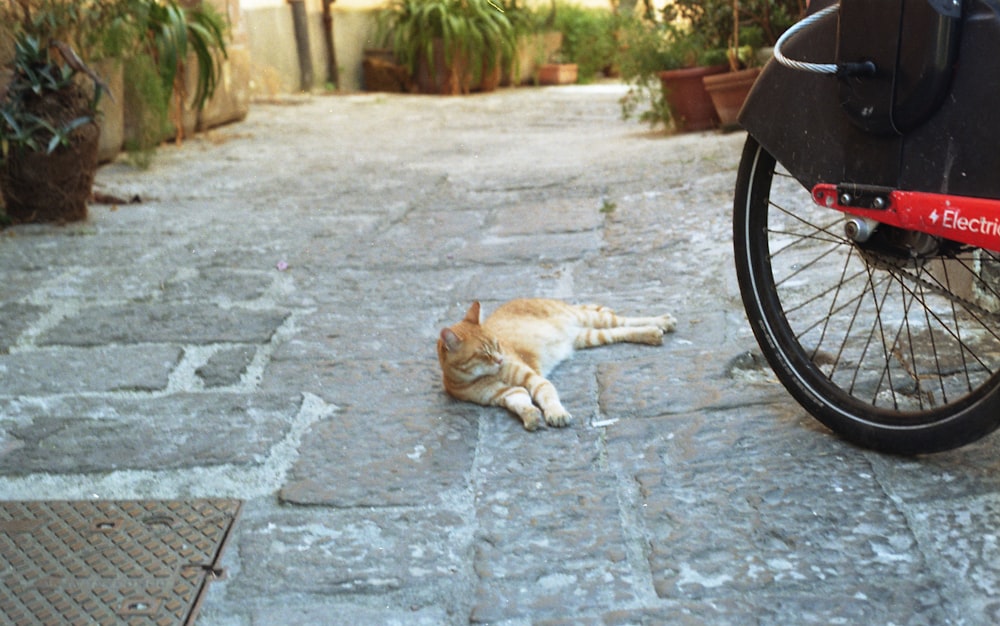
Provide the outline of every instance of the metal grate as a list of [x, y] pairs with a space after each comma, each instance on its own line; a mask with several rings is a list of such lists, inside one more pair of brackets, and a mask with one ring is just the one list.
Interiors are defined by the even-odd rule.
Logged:
[[204, 499], [188, 501], [56, 501], [0, 502], [0, 624], [168, 626], [193, 623], [206, 584], [222, 574], [217, 564], [241, 508], [240, 500]]

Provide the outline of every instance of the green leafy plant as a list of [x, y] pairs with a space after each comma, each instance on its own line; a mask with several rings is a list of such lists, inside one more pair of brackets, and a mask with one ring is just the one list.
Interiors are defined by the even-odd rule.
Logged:
[[173, 0], [166, 0], [162, 2], [149, 2], [146, 20], [151, 42], [150, 50], [157, 61], [160, 75], [164, 85], [182, 98], [187, 95], [184, 80], [189, 69], [188, 52], [193, 53], [196, 69], [196, 90], [193, 101], [196, 108], [201, 109], [214, 92], [221, 74], [221, 60], [227, 57], [226, 44], [227, 25], [224, 18], [209, 4], [202, 3], [192, 8], [185, 8]]
[[452, 69], [459, 83], [465, 85], [484, 71], [492, 70], [500, 63], [513, 57], [515, 49], [515, 31], [502, 6], [490, 0], [394, 0], [379, 16], [380, 30], [390, 42], [399, 61], [406, 66], [412, 75], [416, 75], [420, 64], [424, 63], [431, 75], [442, 69], [436, 66], [442, 60], [436, 57], [436, 46], [442, 51], [444, 64]]
[[44, 43], [54, 40], [65, 42], [89, 62], [121, 54], [133, 48], [140, 33], [135, 15], [141, 12], [141, 6], [153, 0], [4, 0], [0, 5], [0, 30], [5, 24], [10, 32], [29, 34]]
[[5, 67], [11, 71], [8, 84], [0, 90], [0, 185], [8, 220], [16, 221], [68, 221], [84, 219], [97, 165], [99, 101], [107, 91], [106, 85], [87, 63], [120, 50], [119, 44], [127, 38], [129, 18], [127, 10], [136, 0], [4, 0], [0, 5], [0, 42], [10, 46]]
[[606, 9], [583, 7], [579, 5], [560, 3], [555, 11], [554, 27], [563, 34], [562, 46], [560, 52], [562, 60], [579, 65], [578, 82], [589, 82], [606, 68], [613, 64], [618, 48], [618, 30], [623, 19], [619, 14]]
[[97, 105], [108, 87], [80, 57], [73, 45], [74, 24], [79, 24], [79, 17], [54, 0], [14, 0], [0, 5], [0, 27], [13, 44], [13, 57], [9, 64], [11, 78], [0, 94], [0, 187], [7, 216], [14, 221], [70, 221], [84, 219], [96, 169], [99, 134]]
[[151, 165], [156, 146], [173, 130], [169, 121], [172, 84], [165, 86], [159, 74], [155, 60], [149, 54], [139, 54], [126, 59], [123, 64], [124, 78], [124, 99], [126, 103], [135, 103], [125, 110], [126, 126], [130, 130], [125, 139], [125, 147], [130, 163], [141, 169], [146, 169]]
[[681, 22], [689, 24], [692, 30], [701, 33], [709, 47], [726, 48], [734, 46], [734, 10], [737, 14], [739, 40], [754, 47], [772, 46], [786, 29], [804, 16], [807, 4], [806, 0], [674, 0], [663, 7], [663, 20], [669, 22]]
[[[14, 47], [13, 76], [0, 103], [0, 138], [2, 142], [0, 160], [7, 158], [10, 153], [25, 150], [52, 153], [61, 145], [68, 145], [73, 131], [96, 120], [98, 102], [104, 90], [104, 85], [76, 56], [65, 44], [43, 45], [38, 39], [22, 32], [15, 36]], [[78, 88], [75, 77], [80, 73], [90, 74], [94, 84], [92, 95], [87, 95]], [[68, 61], [59, 56], [70, 56]]]
[[[141, 160], [148, 163], [148, 156], [159, 142], [169, 134], [170, 121], [175, 126], [178, 141], [183, 139], [182, 117], [185, 105], [201, 110], [217, 88], [221, 77], [221, 63], [227, 56], [226, 42], [228, 27], [227, 19], [207, 3], [179, 2], [175, 0], [0, 0], [0, 31], [29, 34], [43, 44], [53, 40], [66, 42], [89, 62], [97, 59], [119, 57], [125, 62], [127, 103], [138, 110], [125, 112], [139, 125], [127, 143], [131, 153], [146, 152]], [[194, 71], [193, 92], [189, 94], [188, 77]]]
[[702, 34], [673, 23], [667, 23], [632, 14], [621, 21], [618, 31], [620, 46], [617, 61], [621, 78], [630, 86], [620, 101], [623, 120], [635, 117], [653, 127], [671, 122], [671, 114], [663, 99], [659, 74], [663, 71], [699, 65], [711, 65], [724, 62], [726, 51], [708, 47]]
[[[221, 61], [227, 57], [226, 40], [227, 22], [211, 5], [203, 3], [188, 9], [174, 0], [143, 0], [146, 9], [143, 19], [146, 35], [145, 51], [154, 61], [164, 89], [159, 92], [174, 104], [169, 108], [176, 128], [178, 142], [183, 140], [183, 112], [188, 95], [187, 82], [188, 71], [196, 70], [196, 87], [192, 102], [194, 109], [201, 110], [214, 93], [221, 75]], [[190, 53], [193, 53], [194, 67], [189, 64]], [[153, 103], [155, 109], [161, 103]]]
[[536, 5], [525, 4], [523, 0], [504, 0], [499, 4], [513, 29], [515, 37], [535, 34], [551, 26], [546, 25], [550, 21], [551, 10], [542, 10]]
[[805, 0], [675, 0], [665, 5], [659, 18], [647, 10], [643, 16], [632, 14], [619, 25], [620, 48], [618, 62], [622, 79], [629, 84], [629, 92], [620, 100], [623, 118], [635, 117], [654, 125], [670, 123], [670, 114], [664, 102], [658, 75], [660, 71], [702, 65], [730, 64], [736, 70], [737, 61], [744, 65], [752, 63], [753, 51], [761, 46], [772, 45], [781, 34], [805, 13]]

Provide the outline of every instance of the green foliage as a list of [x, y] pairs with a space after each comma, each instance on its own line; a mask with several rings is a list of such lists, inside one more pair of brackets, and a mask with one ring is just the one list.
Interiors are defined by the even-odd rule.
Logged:
[[85, 59], [92, 61], [119, 55], [132, 47], [139, 34], [139, 27], [135, 16], [142, 13], [142, 6], [151, 0], [3, 0], [0, 4], [0, 24], [7, 24], [12, 31], [30, 34], [42, 42], [54, 40], [66, 42]]
[[207, 3], [190, 9], [183, 7], [174, 0], [165, 0], [159, 3], [149, 0], [143, 0], [147, 3], [146, 26], [151, 44], [148, 50], [158, 62], [159, 73], [167, 94], [175, 92], [185, 96], [183, 82], [187, 66], [188, 52], [194, 52], [197, 77], [194, 105], [199, 111], [213, 94], [221, 75], [221, 59], [213, 53], [218, 50], [222, 58], [226, 58], [226, 36], [227, 26], [224, 18]]
[[623, 21], [619, 28], [621, 46], [619, 65], [621, 76], [631, 87], [621, 102], [623, 118], [636, 117], [653, 125], [670, 122], [670, 114], [664, 102], [658, 74], [664, 70], [701, 65], [714, 65], [727, 62], [727, 50], [738, 44], [732, 55], [746, 65], [751, 62], [753, 49], [774, 43], [779, 35], [804, 14], [806, 0], [719, 0], [674, 0], [665, 6], [659, 19], [633, 16]]
[[500, 4], [505, 15], [513, 28], [515, 38], [538, 33], [550, 27], [546, 26], [550, 19], [550, 11], [540, 9], [536, 6], [532, 6], [513, 0], [505, 0]]
[[465, 60], [474, 72], [480, 68], [493, 69], [497, 63], [514, 57], [516, 38], [514, 28], [502, 7], [491, 0], [393, 0], [390, 6], [381, 12], [379, 18], [381, 32], [388, 37], [398, 58], [412, 73], [416, 72], [419, 60], [423, 59], [432, 74], [436, 71], [434, 53], [435, 40], [442, 41], [446, 65], [451, 65], [457, 57]]
[[[740, 43], [759, 47], [764, 45], [773, 46], [779, 36], [789, 27], [804, 16], [807, 0], [738, 0], [736, 4]], [[701, 33], [709, 46], [716, 48], [727, 48], [733, 45], [734, 19], [734, 0], [674, 0], [663, 8], [663, 20], [670, 22], [680, 19], [690, 23], [692, 30]]]
[[559, 3], [555, 11], [554, 27], [564, 35], [560, 52], [561, 61], [575, 63], [579, 66], [578, 82], [589, 82], [597, 74], [613, 64], [617, 54], [617, 31], [623, 19], [617, 14], [605, 9], [587, 8], [577, 5]]
[[[0, 106], [0, 141], [4, 145], [0, 155], [5, 158], [12, 151], [21, 150], [53, 152], [61, 145], [67, 145], [73, 132], [80, 127], [95, 120], [98, 102], [102, 89], [96, 81], [93, 96], [87, 97], [74, 80], [81, 69], [72, 67], [56, 55], [51, 46], [43, 44], [36, 38], [21, 32], [15, 36], [14, 72]], [[54, 105], [47, 105], [45, 101], [52, 101]]]
[[169, 104], [171, 95], [160, 76], [158, 68], [153, 58], [147, 54], [140, 54], [124, 59], [124, 97], [126, 102], [141, 103], [141, 106], [132, 107], [126, 112], [132, 132], [126, 140], [125, 148], [132, 164], [142, 169], [149, 167], [156, 147], [170, 131], [169, 116]]
[[[175, 0], [0, 0], [0, 29], [8, 31], [18, 42], [15, 80], [0, 104], [4, 109], [2, 135], [7, 144], [48, 147], [63, 140], [82, 120], [56, 126], [48, 119], [17, 107], [18, 85], [25, 80], [35, 94], [39, 89], [56, 90], [39, 82], [80, 71], [79, 66], [94, 79], [95, 85], [92, 116], [103, 85], [79, 59], [74, 60], [52, 52], [50, 42], [65, 42], [88, 61], [110, 57], [122, 57], [126, 62], [126, 86], [143, 110], [131, 112], [137, 119], [140, 137], [133, 147], [140, 151], [150, 150], [164, 135], [172, 99], [176, 99], [179, 109], [187, 97], [185, 77], [188, 71], [196, 70], [193, 106], [201, 110], [217, 88], [221, 75], [221, 60], [226, 57], [227, 21], [208, 3], [189, 8]], [[33, 42], [34, 50], [20, 49], [22, 42]], [[36, 54], [31, 60], [25, 54]]]
[[664, 23], [633, 15], [622, 21], [618, 33], [621, 46], [618, 61], [620, 76], [629, 86], [629, 90], [620, 102], [623, 119], [634, 117], [653, 126], [670, 123], [670, 113], [663, 100], [659, 73], [665, 70], [675, 69], [703, 64], [714, 64], [724, 60], [724, 51], [715, 51], [706, 47], [702, 35], [671, 23]]

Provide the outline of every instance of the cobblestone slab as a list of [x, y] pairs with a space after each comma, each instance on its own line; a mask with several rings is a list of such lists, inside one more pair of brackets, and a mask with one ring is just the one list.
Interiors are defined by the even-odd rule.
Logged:
[[899, 459], [891, 457], [873, 457], [872, 462], [877, 474], [893, 497], [905, 502], [925, 502], [940, 501], [943, 505], [952, 500], [972, 499], [995, 496], [1000, 492], [1000, 438], [988, 437], [963, 448], [919, 459]]
[[135, 304], [126, 306], [86, 308], [77, 315], [64, 319], [40, 338], [39, 345], [93, 346], [108, 344], [167, 343], [205, 344], [218, 343], [266, 343], [289, 314], [282, 311], [265, 311], [242, 309], [227, 309], [198, 305]]
[[[281, 624], [285, 626], [311, 626], [328, 623], [335, 616], [350, 616], [351, 626], [438, 626], [455, 621], [455, 617], [439, 607], [421, 608], [372, 607], [361, 604], [318, 602], [311, 602], [300, 597], [290, 598], [285, 606], [267, 607], [254, 611], [252, 619], [258, 624]], [[290, 612], [286, 606], [295, 605], [295, 610]], [[225, 616], [213, 616], [223, 621]]]
[[[942, 591], [916, 548], [916, 541], [901, 511], [886, 499], [863, 459], [859, 462], [841, 458], [819, 458], [807, 468], [797, 467], [786, 459], [744, 466], [742, 477], [732, 477], [730, 468], [667, 469], [637, 475], [644, 501], [644, 520], [651, 537], [650, 562], [657, 594], [665, 598], [704, 599], [738, 593], [764, 592], [794, 595], [822, 586], [830, 594], [870, 601], [878, 605], [898, 604], [913, 596], [912, 610], [923, 612], [942, 603]], [[848, 564], [841, 558], [844, 552], [853, 555]], [[804, 505], [805, 494], [819, 494]], [[717, 520], [709, 526], [699, 521], [706, 519]], [[790, 484], [789, 471], [795, 474], [794, 484]]]
[[0, 355], [9, 351], [17, 342], [22, 333], [30, 327], [46, 311], [45, 307], [13, 302], [0, 303]]
[[611, 465], [625, 469], [639, 465], [658, 469], [635, 473], [641, 501], [641, 522], [650, 542], [649, 560], [654, 587], [661, 598], [685, 602], [725, 600], [735, 593], [749, 600], [755, 612], [767, 623], [779, 623], [801, 612], [803, 623], [821, 623], [833, 614], [870, 623], [893, 617], [884, 608], [909, 603], [907, 623], [933, 623], [944, 618], [939, 605], [946, 603], [949, 594], [924, 557], [906, 514], [885, 493], [865, 453], [847, 448], [831, 452], [826, 437], [775, 419], [772, 408], [760, 407], [719, 413], [681, 415], [653, 420], [639, 420], [609, 427], [609, 445], [617, 443]]
[[87, 392], [113, 392], [132, 391], [149, 392], [167, 389], [171, 372], [175, 369], [183, 353], [180, 348], [167, 346], [111, 346], [107, 347], [55, 349], [22, 352], [0, 356], [0, 397], [15, 395], [65, 394]]
[[453, 496], [466, 490], [475, 451], [476, 425], [454, 405], [435, 412], [427, 409], [376, 409], [359, 407], [347, 409], [334, 421], [324, 422], [314, 426], [280, 496], [283, 501], [299, 504], [320, 504], [338, 507], [389, 506], [417, 506]]
[[485, 623], [528, 616], [533, 620], [586, 614], [607, 606], [633, 604], [637, 600], [635, 584], [620, 522], [616, 483], [613, 476], [592, 471], [574, 472], [551, 471], [525, 476], [500, 473], [477, 481], [477, 519], [480, 525], [476, 534], [474, 564], [479, 580], [472, 621]]
[[195, 370], [195, 374], [202, 380], [205, 387], [210, 388], [223, 387], [238, 384], [241, 380], [256, 353], [255, 346], [243, 346], [218, 351], [209, 358], [204, 365]]
[[905, 511], [919, 546], [935, 558], [934, 565], [944, 583], [943, 594], [953, 605], [963, 607], [972, 618], [985, 624], [1000, 621], [1000, 590], [995, 583], [1000, 577], [1000, 548], [995, 530], [996, 519], [1000, 519], [1000, 505], [994, 493], [983, 497], [949, 501], [945, 507], [935, 502], [928, 503], [915, 501], [905, 505]]
[[[162, 263], [145, 263], [132, 258], [127, 262], [118, 262], [113, 258], [105, 258], [100, 266], [69, 267], [38, 285], [32, 294], [32, 299], [38, 302], [57, 304], [73, 303], [104, 304], [119, 302], [131, 302], [148, 301], [160, 296], [162, 287], [177, 269], [170, 264]], [[151, 260], [162, 258], [154, 253]]]
[[224, 307], [239, 303], [257, 301], [264, 297], [274, 282], [275, 273], [271, 271], [236, 271], [226, 268], [206, 267], [198, 269], [197, 273], [175, 275], [163, 285], [163, 296], [166, 301], [203, 302], [207, 294], [209, 301]]
[[[601, 390], [600, 407], [602, 414], [611, 417], [649, 417], [711, 409], [718, 409], [742, 405], [750, 401], [777, 401], [788, 397], [776, 380], [751, 390], [734, 380], [728, 369], [739, 353], [710, 348], [713, 341], [709, 337], [703, 344], [698, 333], [691, 333], [688, 339], [679, 339], [691, 345], [673, 348], [667, 356], [645, 353], [620, 362], [602, 364], [598, 371], [598, 379]], [[685, 383], [693, 375], [712, 384], [692, 386]]]
[[68, 397], [44, 401], [0, 401], [0, 429], [9, 451], [0, 456], [0, 473], [6, 476], [21, 476], [37, 472], [64, 473], [84, 473], [147, 469], [160, 471], [183, 468], [209, 467], [222, 464], [253, 465], [263, 462], [271, 448], [285, 437], [301, 402], [300, 396], [221, 394], [178, 394], [156, 399]]
[[[495, 475], [522, 477], [526, 481], [557, 471], [598, 471], [602, 465], [604, 450], [601, 431], [590, 427], [587, 419], [577, 411], [575, 424], [569, 429], [546, 428], [536, 432], [537, 436], [525, 437], [523, 427], [516, 417], [501, 409], [482, 409], [472, 414], [481, 422], [480, 433], [481, 439], [476, 460], [476, 476], [484, 480]], [[574, 402], [567, 401], [566, 405], [575, 411]]]
[[461, 621], [468, 599], [466, 571], [472, 540], [470, 527], [462, 510], [449, 507], [375, 509], [361, 508], [345, 510], [284, 508], [263, 505], [245, 512], [238, 540], [241, 571], [247, 574], [229, 582], [227, 593], [236, 593], [254, 603], [254, 598], [284, 597], [294, 593], [338, 599], [384, 597], [379, 607], [390, 613], [408, 611], [445, 611], [449, 616], [446, 622]]

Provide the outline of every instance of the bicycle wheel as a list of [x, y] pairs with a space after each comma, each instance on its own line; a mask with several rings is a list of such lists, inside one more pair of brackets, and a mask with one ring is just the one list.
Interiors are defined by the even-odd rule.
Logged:
[[1000, 420], [1000, 254], [881, 225], [865, 243], [858, 243], [844, 235], [845, 214], [815, 205], [808, 190], [786, 173], [752, 137], [748, 139], [741, 159], [734, 201], [734, 244], [738, 281], [747, 315], [762, 352], [783, 385], [806, 410], [840, 436], [856, 444], [886, 452], [912, 454], [941, 451], [967, 444], [998, 428]]

